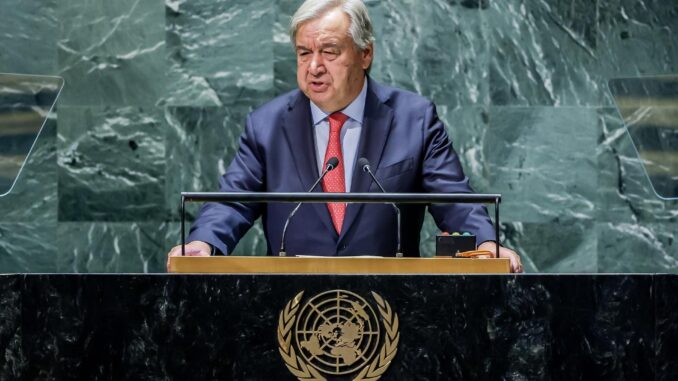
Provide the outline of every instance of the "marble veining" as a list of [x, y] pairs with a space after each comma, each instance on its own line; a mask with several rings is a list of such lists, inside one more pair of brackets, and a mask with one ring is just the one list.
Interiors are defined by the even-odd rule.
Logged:
[[[179, 242], [179, 191], [211, 191], [233, 156], [247, 112], [277, 95], [296, 88], [295, 56], [287, 34], [289, 19], [302, 0], [205, 0], [41, 1], [7, 0], [0, 15], [0, 72], [60, 75], [65, 79], [64, 91], [12, 194], [0, 199], [0, 272], [162, 272], [165, 252]], [[676, 73], [678, 2], [661, 0], [430, 0], [367, 0], [377, 39], [371, 75], [382, 83], [415, 91], [433, 100], [476, 192], [502, 192], [502, 235], [506, 244], [520, 251], [529, 272], [677, 272], [678, 203], [656, 198], [606, 88], [609, 78]], [[258, 223], [236, 249], [239, 253], [260, 255], [266, 251], [262, 229]], [[423, 256], [433, 255], [436, 227], [429, 217], [421, 234]], [[189, 207], [189, 220], [198, 207]]]
[[672, 380], [678, 372], [675, 358], [678, 317], [675, 311], [676, 275], [640, 275], [424, 276], [364, 276], [86, 275], [0, 275], [0, 346], [5, 360], [0, 367], [0, 378], [121, 380], [134, 379], [202, 379], [294, 380], [280, 357], [275, 336], [279, 313], [287, 301], [303, 289], [308, 296], [331, 289], [344, 289], [364, 296], [375, 290], [387, 300], [399, 318], [400, 341], [397, 354], [385, 377], [394, 380], [504, 379], [509, 380], [563, 379], [568, 380], [632, 380], [643, 379]]

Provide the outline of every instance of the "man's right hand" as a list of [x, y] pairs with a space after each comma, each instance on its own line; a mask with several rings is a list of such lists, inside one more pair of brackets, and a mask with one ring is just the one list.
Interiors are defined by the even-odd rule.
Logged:
[[[205, 242], [201, 241], [193, 241], [186, 244], [185, 247], [185, 256], [210, 256], [212, 249], [210, 245]], [[169, 273], [170, 258], [174, 256], [182, 256], [181, 244], [172, 248], [168, 254], [167, 263], [167, 270]]]

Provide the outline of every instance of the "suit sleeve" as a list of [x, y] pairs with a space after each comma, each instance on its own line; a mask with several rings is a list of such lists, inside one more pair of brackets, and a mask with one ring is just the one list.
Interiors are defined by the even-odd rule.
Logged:
[[[231, 253], [240, 239], [249, 229], [261, 213], [262, 204], [242, 203], [230, 203], [226, 204], [209, 202], [204, 204], [191, 228], [187, 242], [198, 240], [208, 243], [224, 254]], [[265, 187], [264, 181], [265, 177], [263, 156], [259, 150], [255, 133], [250, 116], [248, 116], [246, 128], [240, 138], [238, 151], [225, 173], [220, 179], [220, 192], [261, 192]]]
[[[454, 150], [443, 125], [439, 119], [434, 105], [429, 102], [424, 119], [424, 133], [423, 140], [424, 146], [422, 175], [424, 191], [432, 193], [472, 193], [468, 177], [466, 177], [461, 166], [458, 156]], [[484, 206], [476, 204], [448, 204], [446, 205], [432, 205], [428, 208], [440, 230], [450, 232], [470, 232], [476, 235], [477, 243], [495, 240], [495, 233], [492, 223]]]

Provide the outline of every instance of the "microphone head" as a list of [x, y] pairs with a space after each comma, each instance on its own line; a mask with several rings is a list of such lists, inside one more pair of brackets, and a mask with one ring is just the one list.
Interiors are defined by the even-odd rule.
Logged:
[[326, 170], [330, 171], [334, 169], [338, 166], [339, 162], [339, 159], [336, 157], [332, 157], [327, 161]]
[[364, 158], [366, 157], [362, 157], [357, 161], [359, 168], [360, 168], [364, 171], [366, 171], [370, 168], [368, 159]]

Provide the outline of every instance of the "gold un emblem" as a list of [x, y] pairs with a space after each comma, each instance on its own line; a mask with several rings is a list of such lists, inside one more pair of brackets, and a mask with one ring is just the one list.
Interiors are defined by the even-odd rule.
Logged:
[[399, 339], [398, 316], [391, 309], [390, 305], [377, 293], [371, 292], [377, 310], [359, 295], [345, 290], [332, 290], [315, 295], [301, 306], [304, 291], [300, 292], [288, 302], [280, 313], [277, 334], [280, 353], [289, 371], [300, 380], [326, 380], [325, 376], [352, 377], [354, 381], [365, 380], [376, 381], [384, 374], [396, 354]]

